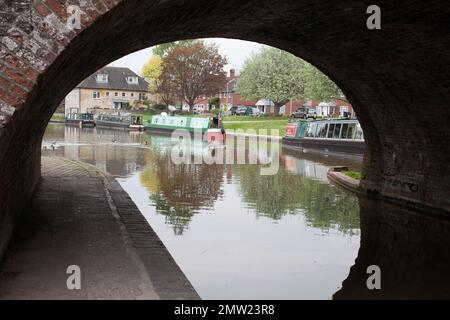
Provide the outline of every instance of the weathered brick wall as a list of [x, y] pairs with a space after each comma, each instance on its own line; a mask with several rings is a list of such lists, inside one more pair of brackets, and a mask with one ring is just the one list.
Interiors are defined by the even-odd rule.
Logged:
[[[376, 1], [382, 9], [382, 30], [371, 31], [366, 28], [366, 9], [374, 1], [260, 0], [161, 0], [157, 1], [119, 0], [0, 0], [0, 255], [4, 248], [17, 218], [29, 199], [39, 178], [40, 141], [51, 114], [67, 93], [84, 78], [101, 67], [126, 54], [159, 43], [189, 38], [210, 37], [238, 38], [264, 43], [287, 50], [313, 63], [341, 86], [359, 116], [367, 141], [363, 187], [373, 193], [449, 210], [449, 163], [448, 125], [450, 118], [449, 100], [450, 51], [448, 22], [450, 11], [447, 1], [440, 0], [412, 3], [406, 0]], [[77, 4], [83, 12], [80, 29], [72, 30], [66, 26], [68, 16], [67, 7]]]

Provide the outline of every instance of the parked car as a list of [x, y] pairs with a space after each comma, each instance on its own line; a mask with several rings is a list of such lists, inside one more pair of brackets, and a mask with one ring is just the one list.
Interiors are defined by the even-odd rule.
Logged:
[[249, 107], [243, 106], [242, 107], [238, 107], [235, 113], [236, 115], [255, 116], [260, 116], [262, 115], [261, 111], [257, 108], [253, 107]]
[[227, 112], [227, 114], [232, 115], [236, 115], [236, 112], [238, 108], [237, 106], [232, 106]]
[[258, 117], [262, 115], [262, 113], [260, 109], [255, 107], [250, 108], [252, 109], [252, 115], [257, 116], [258, 116]]
[[315, 119], [317, 116], [315, 109], [303, 108], [298, 109], [298, 110], [291, 114], [291, 117], [295, 118], [299, 118], [306, 119], [311, 118]]
[[240, 116], [243, 115], [250, 115], [251, 113], [251, 107], [238, 107], [235, 112], [235, 114]]

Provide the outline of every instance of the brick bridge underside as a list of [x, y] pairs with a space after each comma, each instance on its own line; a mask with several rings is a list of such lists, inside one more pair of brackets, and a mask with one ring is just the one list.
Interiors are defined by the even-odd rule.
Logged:
[[[3, 252], [40, 179], [40, 143], [47, 124], [56, 107], [69, 91], [88, 75], [114, 60], [130, 53], [156, 44], [189, 38], [220, 37], [254, 41], [284, 49], [314, 64], [340, 86], [354, 107], [364, 130], [366, 141], [362, 189], [369, 194], [404, 203], [438, 209], [445, 214], [449, 212], [449, 166], [450, 80], [450, 7], [446, 0], [422, 1], [375, 1], [382, 8], [382, 30], [367, 30], [367, 8], [374, 1], [346, 0], [339, 1], [317, 0], [157, 0], [151, 1], [125, 0], [0, 0], [0, 257]], [[80, 29], [72, 30], [66, 27], [69, 5], [78, 5], [83, 12]]]

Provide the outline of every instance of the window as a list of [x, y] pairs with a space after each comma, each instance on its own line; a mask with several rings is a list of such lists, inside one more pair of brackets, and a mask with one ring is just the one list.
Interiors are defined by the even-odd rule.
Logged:
[[312, 123], [314, 124], [309, 124], [309, 125], [306, 132], [305, 137], [315, 137], [316, 132], [318, 125], [317, 123]]
[[139, 93], [139, 100], [141, 101], [145, 101], [147, 98], [145, 94], [146, 93]]
[[122, 92], [122, 97], [125, 97], [126, 95], [126, 93], [124, 92]]
[[130, 76], [126, 78], [126, 79], [129, 85], [130, 84], [137, 84], [139, 83], [138, 78], [137, 76]]
[[324, 123], [319, 123], [318, 125], [316, 137], [321, 138], [326, 138], [326, 136], [328, 128], [328, 124]]
[[343, 116], [344, 114], [344, 113], [348, 112], [348, 106], [340, 106], [340, 115]]
[[109, 92], [106, 92], [106, 96], [109, 97]]
[[339, 124], [335, 124], [333, 135], [334, 140], [335, 139], [339, 139], [340, 135], [341, 128], [342, 124], [340, 122]]
[[343, 124], [342, 128], [341, 137], [343, 139], [353, 139], [354, 134], [356, 126], [356, 124], [352, 123], [348, 124]]
[[117, 97], [118, 96], [118, 92], [115, 92], [115, 96]]
[[96, 81], [102, 83], [107, 83], [108, 81], [108, 75], [106, 74], [97, 74], [96, 77]]
[[356, 139], [364, 139], [363, 132], [361, 126], [358, 124], [356, 128], [355, 140]]
[[129, 94], [132, 96], [130, 97], [134, 97], [134, 93]]
[[327, 138], [331, 138], [333, 137], [334, 127], [335, 129], [335, 125], [336, 124], [332, 123], [330, 125], [329, 123], [329, 128], [327, 136]]
[[96, 91], [93, 91], [93, 99], [99, 99], [100, 97], [100, 92]]

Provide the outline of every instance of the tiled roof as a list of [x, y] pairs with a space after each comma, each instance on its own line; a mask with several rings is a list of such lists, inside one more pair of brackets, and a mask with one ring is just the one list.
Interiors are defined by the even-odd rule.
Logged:
[[[141, 77], [128, 68], [114, 67], [109, 67], [109, 66], [101, 69], [91, 75], [80, 83], [76, 88], [103, 89], [119, 90], [140, 91], [148, 92], [148, 84], [145, 79]], [[108, 74], [108, 82], [98, 82], [96, 79], [97, 74]], [[125, 78], [132, 76], [138, 77], [138, 84], [129, 84]]]

